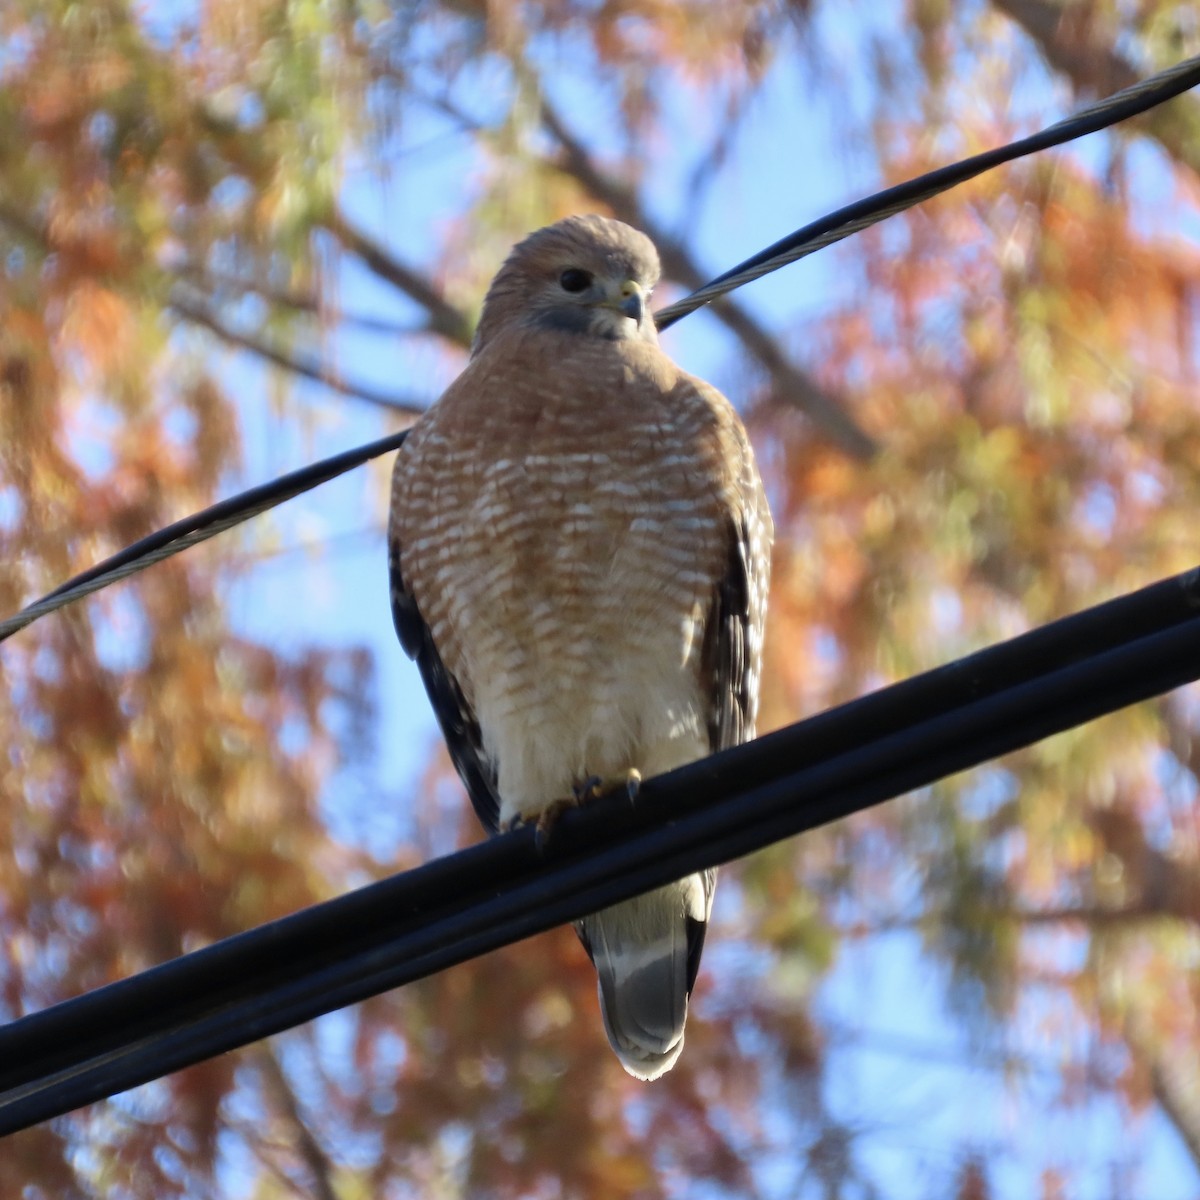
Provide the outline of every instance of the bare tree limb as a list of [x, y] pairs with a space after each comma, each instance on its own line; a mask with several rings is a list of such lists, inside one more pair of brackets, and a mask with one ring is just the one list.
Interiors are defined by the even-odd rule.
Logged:
[[[291, 356], [277, 347], [231, 327], [204, 304], [185, 297], [176, 289], [166, 306], [185, 319], [207, 329], [229, 344], [251, 352], [285, 370], [320, 383], [341, 394], [370, 403], [393, 412], [418, 417], [428, 404], [381, 391], [367, 385], [348, 381], [330, 367]], [[20, 236], [39, 245], [48, 253], [57, 248], [46, 229], [0, 199], [0, 223], [8, 226]], [[297, 307], [308, 307], [307, 298], [291, 297]], [[241, 284], [271, 298], [270, 294], [240, 279]]]
[[[974, 910], [974, 915], [983, 921], [1011, 922], [1026, 926], [1041, 926], [1077, 922], [1096, 928], [1117, 927], [1170, 917], [1175, 918], [1181, 914], [1162, 910], [1142, 900], [1117, 906], [1089, 903], [1041, 908], [1030, 908], [1013, 905], [990, 905]], [[848, 923], [836, 926], [839, 936], [851, 938], [861, 938], [901, 931], [923, 931], [951, 918], [946, 910], [928, 910], [914, 916], [898, 917]]]
[[[1200, 871], [1193, 860], [1154, 848], [1148, 840], [1142, 822], [1134, 811], [1118, 805], [1091, 809], [1087, 819], [1108, 853], [1114, 855], [1121, 863], [1124, 897], [1121, 903], [1108, 904], [1095, 897], [1078, 903], [1051, 907], [1030, 908], [1018, 905], [981, 903], [971, 914], [981, 920], [1011, 921], [1026, 925], [1044, 925], [1077, 921], [1094, 927], [1109, 926], [1166, 918], [1181, 920], [1200, 927]], [[930, 909], [914, 915], [842, 925], [840, 932], [845, 936], [865, 936], [905, 929], [922, 929], [948, 918], [944, 910]]]
[[[786, 360], [775, 337], [756, 320], [749, 311], [732, 299], [724, 298], [712, 304], [711, 310], [738, 338], [769, 375], [777, 400], [795, 405], [807, 413], [821, 433], [854, 458], [867, 459], [878, 449], [875, 442], [832, 397], [807, 374]], [[703, 285], [708, 278], [683, 243], [649, 217], [631, 187], [600, 170], [584, 145], [572, 134], [544, 97], [541, 103], [541, 122], [559, 146], [558, 165], [622, 220], [641, 229], [656, 244], [665, 274], [692, 290]]]
[[324, 222], [329, 232], [348, 250], [361, 260], [371, 271], [400, 290], [425, 309], [429, 316], [429, 330], [465, 347], [470, 347], [472, 333], [471, 322], [466, 314], [448, 302], [420, 272], [404, 263], [357, 225], [338, 208]]
[[1195, 1167], [1200, 1173], [1200, 1102], [1192, 1077], [1185, 1082], [1178, 1067], [1173, 1063], [1157, 1055], [1147, 1054], [1152, 1092], [1162, 1112], [1177, 1132]]
[[220, 271], [202, 264], [188, 263], [176, 269], [178, 277], [202, 291], [221, 287], [234, 289], [239, 295], [256, 295], [276, 306], [325, 318], [334, 323], [384, 335], [409, 336], [425, 332], [420, 328], [358, 312], [348, 311], [323, 303], [315, 293], [274, 287], [236, 273]]
[[276, 347], [230, 327], [203, 305], [177, 295], [169, 301], [169, 307], [182, 317], [209, 330], [230, 345], [247, 350], [272, 363], [299, 376], [316, 381], [341, 394], [368, 402], [393, 412], [416, 416], [425, 411], [426, 404], [374, 389], [367, 385], [348, 381], [330, 367], [294, 357]]
[[265, 1041], [256, 1057], [260, 1075], [267, 1090], [288, 1128], [294, 1146], [305, 1166], [313, 1185], [313, 1194], [317, 1200], [340, 1200], [333, 1184], [333, 1164], [304, 1119], [296, 1096], [270, 1043]]
[[1150, 1019], [1135, 1008], [1129, 1011], [1123, 1020], [1123, 1035], [1134, 1064], [1141, 1071], [1160, 1110], [1177, 1133], [1196, 1169], [1200, 1174], [1200, 1090], [1196, 1085], [1194, 1063], [1178, 1062], [1163, 1052], [1160, 1039], [1156, 1038]]

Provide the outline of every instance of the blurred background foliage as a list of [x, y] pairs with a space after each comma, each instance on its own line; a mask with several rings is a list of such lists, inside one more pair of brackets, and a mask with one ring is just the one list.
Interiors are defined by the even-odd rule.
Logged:
[[[607, 211], [649, 232], [661, 249], [668, 299], [813, 216], [812, 186], [831, 204], [1027, 132], [1200, 48], [1195, 7], [1177, 0], [850, 0], [211, 0], [165, 4], [8, 0], [0, 9], [0, 606], [5, 614], [116, 548], [286, 463], [270, 447], [315, 453], [402, 426], [460, 368], [485, 284], [514, 239], [571, 211]], [[31, 1200], [180, 1197], [957, 1197], [1194, 1196], [1200, 1183], [1199, 703], [1191, 689], [1106, 719], [729, 868], [680, 1067], [650, 1088], [627, 1079], [603, 1044], [590, 966], [564, 929], [4, 1141], [0, 1195]], [[730, 392], [753, 430], [778, 526], [762, 727], [766, 730], [1199, 561], [1200, 99], [1187, 96], [1120, 130], [992, 174], [830, 251], [820, 276], [785, 272], [688, 321], [667, 346]], [[370, 585], [339, 602], [371, 613], [366, 633], [339, 624], [278, 638], [343, 569], [325, 525], [304, 542], [284, 597], [256, 580], [300, 526], [281, 515], [223, 537], [27, 630], [0, 650], [0, 1016], [14, 1017], [311, 903], [478, 836], [408, 673], [399, 718], [379, 684], [400, 670], [386, 612], [382, 469], [339, 493], [367, 543]], [[830, 123], [818, 158], [807, 133]]]

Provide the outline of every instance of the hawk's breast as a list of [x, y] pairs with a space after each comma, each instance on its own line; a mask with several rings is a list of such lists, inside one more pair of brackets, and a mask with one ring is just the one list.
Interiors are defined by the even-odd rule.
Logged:
[[[418, 428], [402, 452], [413, 456], [400, 501], [404, 571], [441, 655], [477, 714], [486, 750], [497, 764], [503, 817], [539, 810], [588, 774], [612, 775], [636, 766], [648, 774], [706, 752], [704, 713], [697, 668], [706, 617], [725, 563], [728, 503], [717, 465], [720, 414], [695, 394], [680, 399], [653, 374], [633, 370], [606, 342], [595, 371], [581, 378], [574, 359], [570, 389], [555, 370], [517, 385], [492, 378]], [[677, 761], [663, 764], [664, 746], [677, 746]]]

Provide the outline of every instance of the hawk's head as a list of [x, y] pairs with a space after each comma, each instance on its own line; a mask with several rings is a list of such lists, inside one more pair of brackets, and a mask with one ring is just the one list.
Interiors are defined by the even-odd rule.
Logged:
[[647, 308], [648, 298], [659, 276], [659, 260], [653, 245], [645, 235], [618, 221], [595, 215], [571, 217], [533, 233], [515, 247], [489, 287], [475, 341], [475, 352], [508, 324], [554, 329], [613, 340], [632, 339], [657, 342], [656, 328]]

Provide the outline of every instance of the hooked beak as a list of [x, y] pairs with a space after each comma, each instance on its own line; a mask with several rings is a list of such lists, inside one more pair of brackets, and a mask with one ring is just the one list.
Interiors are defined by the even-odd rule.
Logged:
[[645, 310], [645, 298], [639, 285], [634, 280], [625, 280], [607, 296], [606, 305], [641, 325]]

